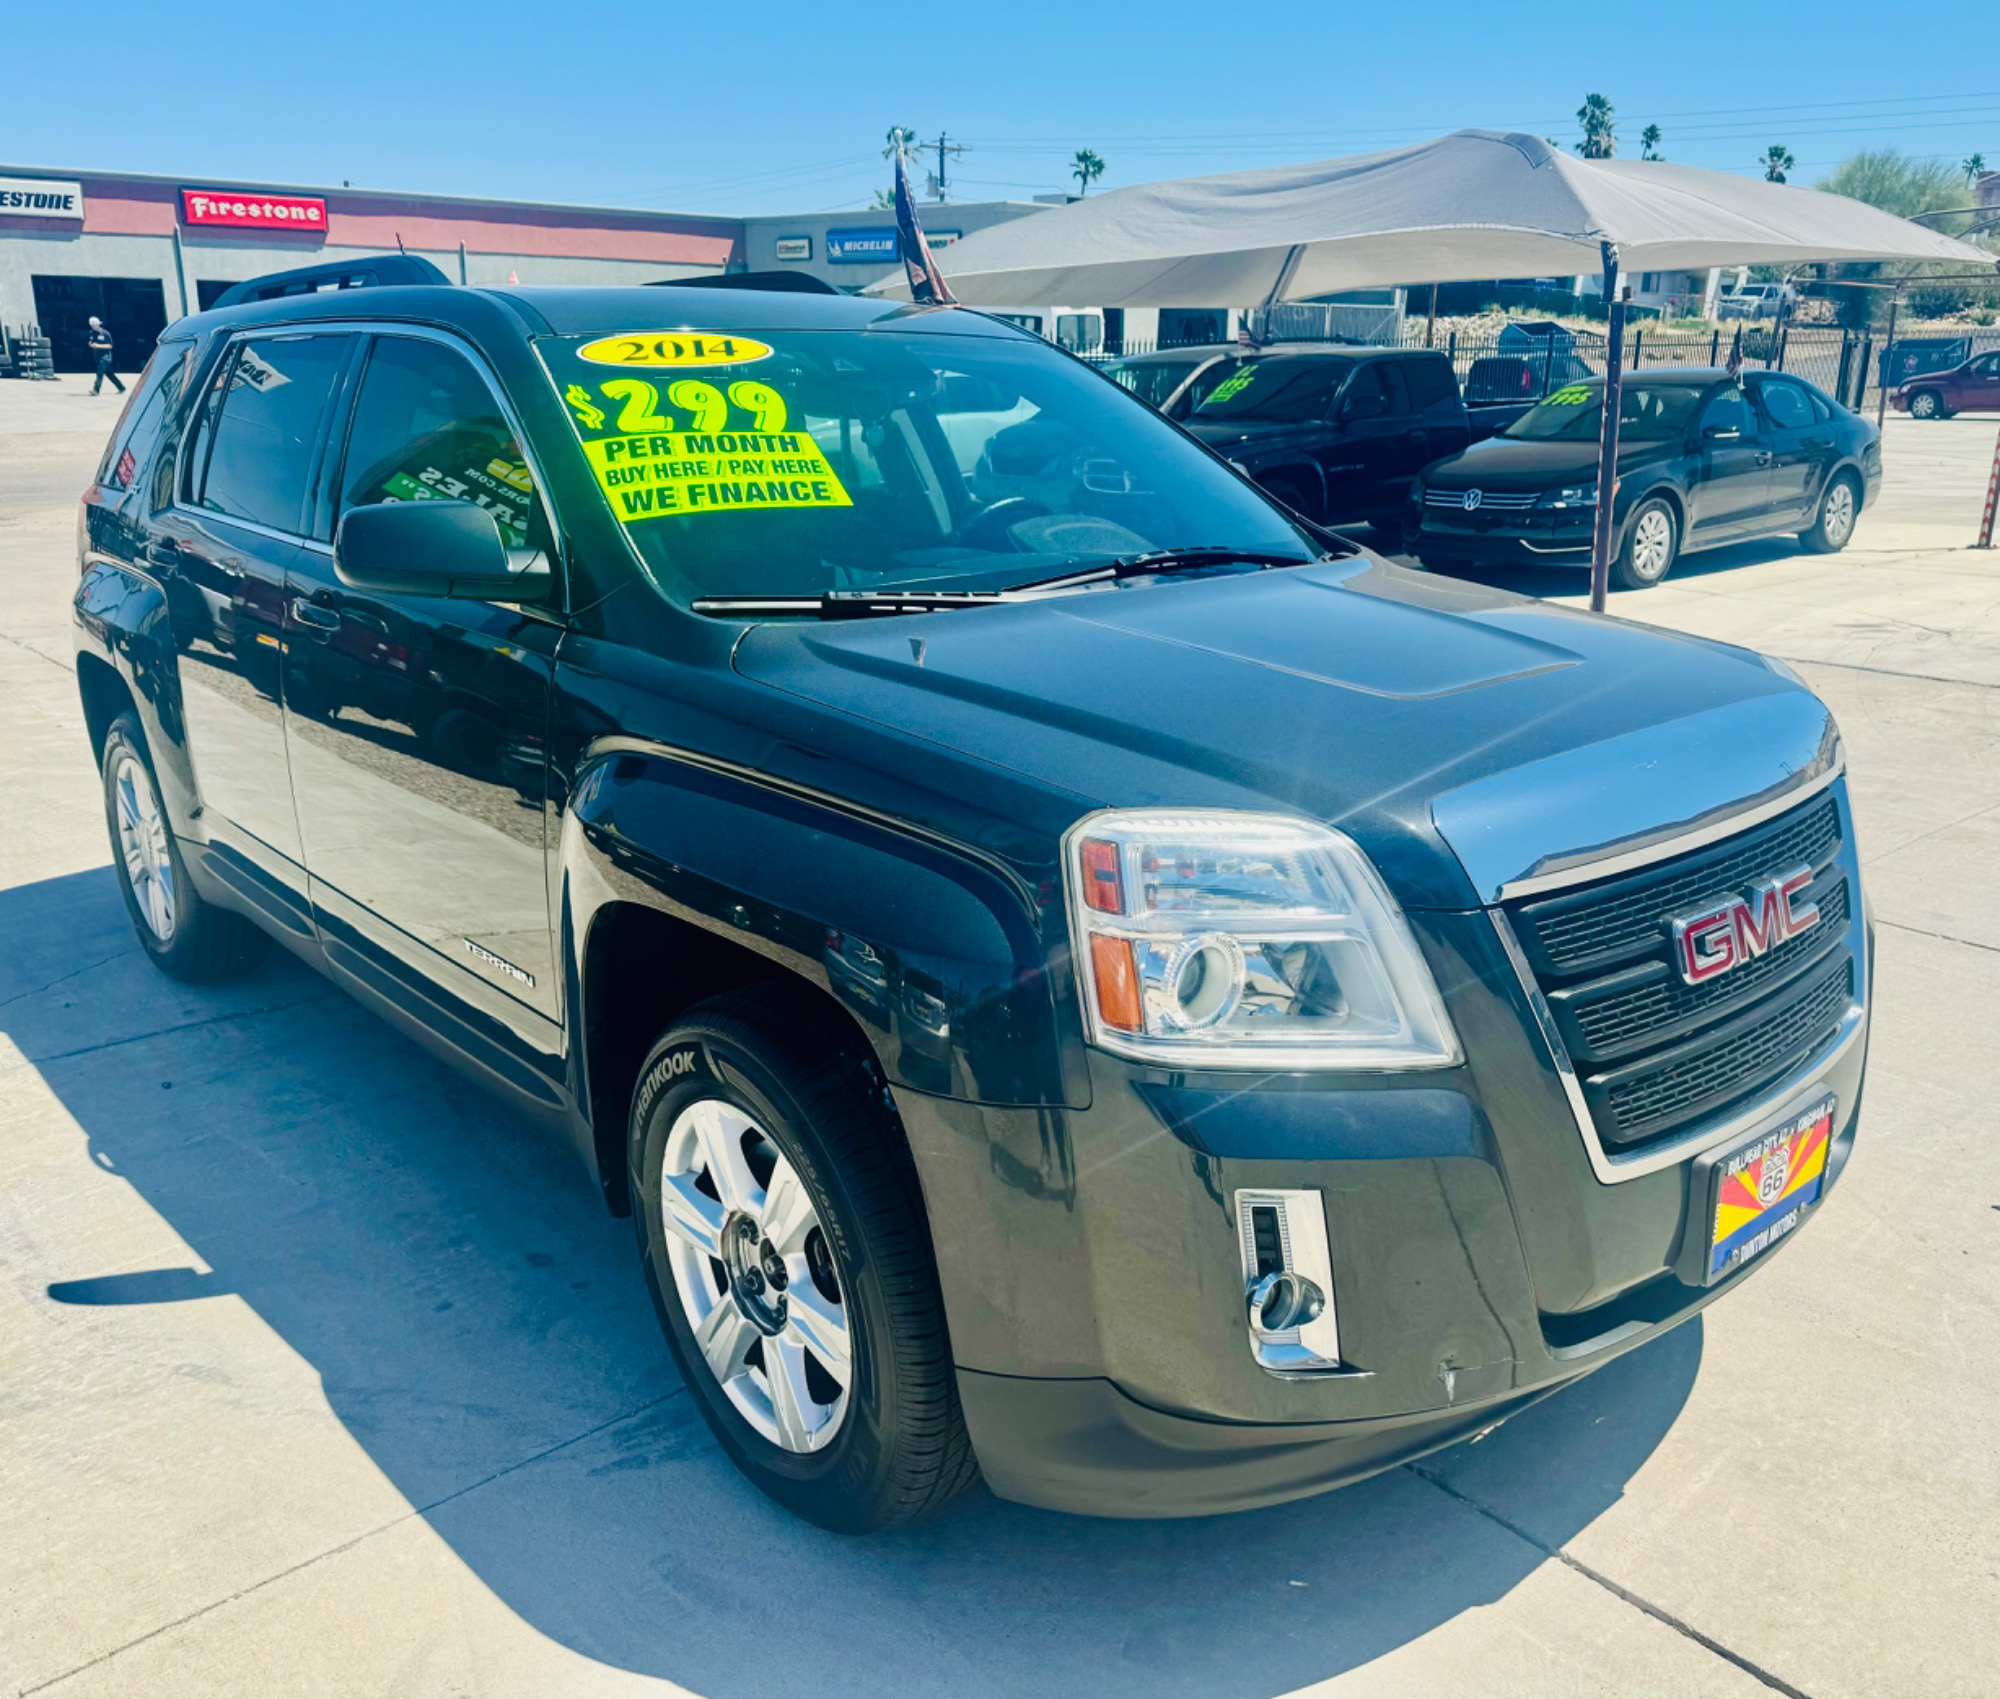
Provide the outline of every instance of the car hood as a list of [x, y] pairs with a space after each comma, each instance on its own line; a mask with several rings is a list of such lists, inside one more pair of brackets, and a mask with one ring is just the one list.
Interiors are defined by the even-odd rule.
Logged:
[[1244, 419], [1209, 421], [1191, 419], [1184, 422], [1189, 432], [1218, 452], [1244, 448], [1262, 449], [1323, 440], [1337, 433], [1335, 426], [1319, 422], [1306, 423]]
[[768, 623], [744, 633], [734, 663], [744, 677], [1060, 789], [1088, 805], [1227, 807], [1295, 812], [1339, 827], [1366, 848], [1406, 906], [1461, 908], [1488, 901], [1504, 879], [1671, 829], [1790, 779], [1830, 748], [1831, 724], [1818, 700], [1749, 652], [1405, 570], [1365, 554], [1353, 560], [1262, 573], [1136, 581], [1031, 603], [834, 624]]
[[[1517, 441], [1494, 436], [1430, 467], [1424, 474], [1425, 488], [1456, 490], [1478, 487], [1486, 490], [1522, 492], [1593, 479], [1599, 462], [1597, 442]], [[1621, 472], [1656, 459], [1668, 458], [1681, 451], [1677, 443], [1621, 444], [1618, 460]]]

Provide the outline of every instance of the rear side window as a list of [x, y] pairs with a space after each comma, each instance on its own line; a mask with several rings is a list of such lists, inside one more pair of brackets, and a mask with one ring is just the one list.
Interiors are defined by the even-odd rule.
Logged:
[[193, 343], [185, 341], [160, 343], [152, 355], [112, 437], [97, 477], [101, 488], [121, 491], [130, 487], [141, 474], [182, 391], [192, 359]]
[[1804, 391], [1793, 384], [1781, 382], [1765, 382], [1760, 389], [1765, 409], [1775, 427], [1781, 430], [1803, 428], [1813, 424], [1813, 409]]
[[369, 357], [352, 420], [342, 472], [340, 510], [395, 501], [450, 499], [471, 501], [491, 511], [509, 547], [528, 546], [538, 507], [526, 459], [489, 386], [465, 356], [436, 342], [387, 335], [377, 341]]
[[1458, 400], [1458, 389], [1448, 361], [1442, 358], [1405, 360], [1403, 367], [1414, 409], [1422, 411]]
[[202, 510], [284, 531], [298, 532], [322, 414], [350, 343], [344, 334], [252, 341], [240, 345], [222, 367], [188, 469], [188, 492]]

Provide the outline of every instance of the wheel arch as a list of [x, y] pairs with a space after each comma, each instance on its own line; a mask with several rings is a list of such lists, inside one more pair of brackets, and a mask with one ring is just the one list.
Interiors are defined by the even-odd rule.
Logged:
[[615, 1212], [627, 1207], [624, 1142], [631, 1095], [644, 1054], [678, 1014], [717, 993], [763, 982], [801, 986], [819, 1007], [860, 1034], [888, 1084], [960, 1100], [1037, 1106], [1089, 1101], [1079, 1031], [1072, 1045], [1056, 1012], [1066, 1005], [1067, 952], [1046, 949], [1031, 913], [998, 872], [883, 823], [844, 816], [830, 804], [781, 792], [747, 775], [716, 771], [670, 752], [622, 747], [583, 764], [565, 817], [559, 860], [565, 967], [570, 983], [572, 1097], [580, 1120], [574, 1132]]

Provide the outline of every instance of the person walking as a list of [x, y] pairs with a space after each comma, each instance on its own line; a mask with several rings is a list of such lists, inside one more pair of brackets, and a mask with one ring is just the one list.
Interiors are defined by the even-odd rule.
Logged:
[[122, 394], [125, 388], [113, 369], [114, 342], [111, 334], [96, 315], [88, 318], [88, 348], [96, 360], [96, 379], [91, 392], [93, 396], [100, 393], [103, 382], [108, 378], [116, 390]]

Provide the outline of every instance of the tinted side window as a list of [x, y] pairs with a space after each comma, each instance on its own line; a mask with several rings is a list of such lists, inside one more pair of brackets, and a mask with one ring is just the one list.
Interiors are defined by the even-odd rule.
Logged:
[[97, 481], [106, 489], [122, 490], [131, 486], [149, 460], [164, 425], [179, 398], [191, 364], [193, 343], [181, 341], [162, 343], [153, 353], [106, 451]]
[[490, 510], [510, 547], [527, 546], [538, 512], [534, 486], [525, 458], [489, 387], [465, 356], [438, 343], [386, 335], [375, 343], [364, 374], [349, 433], [342, 475], [340, 509], [404, 500], [455, 499], [471, 501]]
[[1760, 388], [1765, 410], [1775, 427], [1782, 430], [1808, 427], [1813, 421], [1812, 407], [1804, 391], [1791, 384], [1780, 382], [1767, 382]]
[[1827, 399], [1816, 391], [1807, 391], [1815, 420], [1819, 422], [1827, 422], [1833, 418], [1833, 410]]
[[1341, 410], [1343, 414], [1355, 411], [1379, 397], [1385, 411], [1394, 409], [1389, 389], [1384, 380], [1385, 363], [1369, 363], [1358, 368], [1341, 397]]
[[1405, 360], [1403, 366], [1414, 408], [1420, 411], [1458, 400], [1458, 388], [1448, 361], [1442, 358]]
[[1702, 430], [1717, 428], [1736, 431], [1743, 437], [1748, 438], [1757, 434], [1753, 415], [1743, 390], [1737, 387], [1731, 387], [1715, 394], [1702, 415]]
[[192, 465], [189, 480], [200, 478], [198, 505], [208, 511], [285, 531], [298, 531], [322, 412], [349, 343], [343, 335], [251, 341], [240, 346], [219, 377], [219, 412], [213, 418], [206, 466]]

